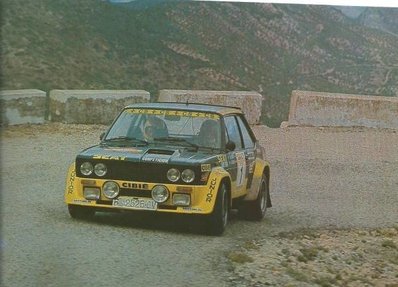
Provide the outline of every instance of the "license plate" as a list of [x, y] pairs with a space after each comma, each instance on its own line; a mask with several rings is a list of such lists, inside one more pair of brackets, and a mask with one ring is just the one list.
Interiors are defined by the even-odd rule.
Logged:
[[118, 198], [113, 200], [112, 205], [116, 207], [128, 208], [129, 209], [150, 210], [156, 210], [157, 208], [157, 202], [151, 199], [142, 198], [126, 197], [120, 197]]

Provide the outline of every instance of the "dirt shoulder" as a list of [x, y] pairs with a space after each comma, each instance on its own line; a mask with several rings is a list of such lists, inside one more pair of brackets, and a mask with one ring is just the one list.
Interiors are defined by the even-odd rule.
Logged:
[[282, 232], [275, 236], [261, 240], [248, 242], [236, 249], [229, 252], [226, 256], [231, 261], [232, 271], [229, 279], [232, 285], [257, 286], [378, 286], [398, 286], [398, 226], [394, 228], [334, 230], [304, 230], [293, 232]]
[[257, 235], [257, 239], [248, 241], [225, 255], [231, 264], [230, 281], [232, 286], [398, 286], [398, 181], [398, 137], [396, 131], [391, 130], [336, 128], [304, 128], [270, 129], [258, 126], [255, 131], [258, 138], [265, 145], [274, 175], [271, 181], [274, 203], [271, 217], [273, 222], [280, 225], [277, 233], [267, 232]]

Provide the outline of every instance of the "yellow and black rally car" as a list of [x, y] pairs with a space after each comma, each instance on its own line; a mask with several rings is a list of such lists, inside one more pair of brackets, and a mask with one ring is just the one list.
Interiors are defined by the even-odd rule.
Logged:
[[145, 103], [132, 105], [125, 107], [107, 131], [101, 135], [101, 143], [81, 151], [69, 168], [66, 184], [65, 199], [70, 215], [74, 218], [82, 219], [94, 216], [96, 211], [133, 210], [147, 210], [155, 212], [165, 212], [201, 215], [206, 222], [209, 233], [221, 235], [227, 224], [230, 208], [237, 208], [246, 219], [260, 220], [264, 217], [267, 207], [271, 207], [269, 190], [270, 168], [268, 162], [264, 158], [264, 152], [239, 108], [213, 105], [182, 103]]

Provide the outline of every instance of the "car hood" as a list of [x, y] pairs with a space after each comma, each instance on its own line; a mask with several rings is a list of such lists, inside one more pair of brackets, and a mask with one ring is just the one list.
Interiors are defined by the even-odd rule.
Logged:
[[192, 165], [196, 165], [206, 163], [218, 162], [219, 154], [215, 153], [209, 153], [198, 151], [192, 151], [192, 149], [184, 148], [161, 147], [157, 146], [133, 147], [124, 147], [101, 145], [97, 145], [82, 151], [77, 157], [81, 159], [93, 159], [114, 160], [118, 160], [130, 162], [142, 163], [149, 162], [153, 163], [183, 165], [187, 164]]

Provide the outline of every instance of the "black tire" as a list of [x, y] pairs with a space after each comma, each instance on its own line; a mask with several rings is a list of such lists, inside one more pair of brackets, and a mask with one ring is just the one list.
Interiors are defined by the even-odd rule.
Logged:
[[250, 201], [243, 201], [239, 208], [239, 212], [241, 216], [245, 219], [251, 220], [255, 220], [259, 221], [263, 219], [265, 215], [267, 208], [271, 206], [269, 200], [269, 190], [267, 182], [267, 179], [265, 175], [263, 175], [260, 184], [260, 189], [256, 200]]
[[207, 219], [208, 233], [212, 235], [222, 235], [227, 225], [229, 214], [230, 207], [229, 204], [229, 198], [227, 188], [223, 182], [220, 186], [217, 194], [215, 206], [213, 211]]
[[68, 206], [68, 210], [71, 217], [75, 219], [87, 220], [93, 218], [95, 214], [95, 210], [91, 207], [81, 206], [77, 205], [73, 205], [69, 204]]

